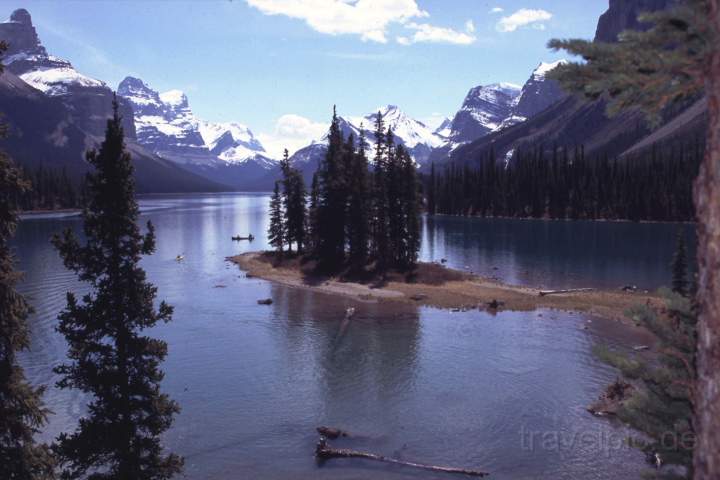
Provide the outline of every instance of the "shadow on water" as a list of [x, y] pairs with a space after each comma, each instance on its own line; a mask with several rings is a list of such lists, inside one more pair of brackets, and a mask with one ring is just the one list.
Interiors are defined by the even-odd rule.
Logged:
[[463, 270], [469, 269], [483, 276], [494, 277], [508, 283], [550, 288], [596, 287], [617, 288], [623, 285], [635, 285], [645, 289], [654, 289], [668, 283], [671, 276], [670, 263], [675, 247], [677, 231], [682, 227], [690, 244], [689, 258], [695, 258], [695, 226], [690, 224], [534, 220], [469, 218], [446, 216], [425, 216], [423, 223], [423, 239], [421, 258], [426, 261], [439, 261], [446, 257], [449, 267]]

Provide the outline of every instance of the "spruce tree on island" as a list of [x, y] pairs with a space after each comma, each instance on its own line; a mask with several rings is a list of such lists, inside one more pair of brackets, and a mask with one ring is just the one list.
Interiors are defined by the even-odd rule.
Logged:
[[376, 115], [375, 136], [375, 142], [374, 169], [372, 195], [372, 249], [375, 262], [376, 270], [383, 273], [389, 268], [391, 259], [391, 252], [389, 252], [389, 211], [387, 185], [387, 149], [383, 119], [380, 111]]
[[401, 267], [404, 269], [412, 269], [416, 266], [421, 242], [420, 233], [420, 208], [421, 210], [419, 187], [419, 182], [415, 165], [407, 150], [403, 150], [400, 160], [400, 166], [402, 182], [401, 188], [403, 217], [404, 223], [403, 233], [404, 241], [401, 260]]
[[[0, 150], [0, 478], [11, 480], [31, 480], [52, 479], [53, 461], [49, 448], [35, 442], [34, 436], [45, 423], [49, 411], [44, 407], [41, 399], [44, 389], [31, 386], [26, 379], [22, 367], [18, 364], [17, 353], [29, 348], [30, 338], [27, 320], [31, 308], [23, 297], [14, 289], [21, 275], [14, 270], [14, 259], [8, 243], [15, 230], [18, 219], [14, 199], [23, 194], [29, 186], [23, 179], [20, 172], [5, 153]], [[0, 41], [0, 55], [8, 47]], [[5, 135], [5, 125], [0, 125], [0, 135]]]
[[136, 200], [131, 157], [125, 149], [123, 130], [117, 100], [113, 100], [113, 118], [108, 120], [105, 138], [98, 151], [88, 151], [87, 160], [94, 170], [87, 178], [87, 199], [82, 214], [85, 241], [83, 245], [70, 229], [52, 239], [66, 267], [76, 273], [80, 280], [89, 284], [91, 292], [79, 299], [72, 293], [67, 293], [67, 306], [59, 317], [58, 331], [64, 335], [69, 345], [69, 361], [54, 370], [61, 376], [58, 387], [62, 389], [78, 389], [89, 397], [88, 410], [73, 433], [60, 435], [55, 448], [65, 479], [161, 480], [170, 478], [181, 471], [183, 462], [178, 455], [163, 452], [160, 437], [170, 426], [180, 407], [159, 389], [164, 376], [159, 366], [167, 354], [167, 343], [143, 334], [159, 322], [170, 322], [173, 309], [163, 301], [155, 308], [157, 288], [148, 282], [140, 263], [141, 257], [153, 253], [155, 246], [154, 226], [148, 221], [146, 234], [142, 234], [137, 224], [139, 212]]
[[268, 239], [269, 243], [278, 253], [282, 254], [285, 242], [285, 222], [283, 210], [283, 200], [281, 195], [279, 182], [276, 181], [270, 203], [270, 224], [268, 230]]
[[362, 269], [366, 266], [368, 259], [369, 227], [370, 218], [369, 209], [369, 177], [368, 162], [366, 154], [366, 139], [364, 130], [361, 130], [357, 152], [350, 151], [351, 162], [349, 176], [349, 191], [347, 233], [348, 238], [349, 260], [351, 268], [357, 271]]
[[300, 171], [290, 166], [288, 149], [285, 149], [281, 166], [283, 174], [283, 204], [285, 212], [285, 229], [286, 239], [290, 252], [292, 249], [292, 243], [295, 242], [298, 253], [302, 254], [306, 238], [307, 218], [307, 205], [305, 184], [302, 175]]
[[332, 120], [328, 134], [328, 145], [327, 152], [318, 169], [318, 199], [316, 232], [317, 236], [316, 255], [322, 269], [329, 271], [336, 271], [342, 267], [345, 259], [345, 219], [347, 194], [345, 173], [343, 169], [343, 160], [344, 142], [337, 114], [334, 107]]

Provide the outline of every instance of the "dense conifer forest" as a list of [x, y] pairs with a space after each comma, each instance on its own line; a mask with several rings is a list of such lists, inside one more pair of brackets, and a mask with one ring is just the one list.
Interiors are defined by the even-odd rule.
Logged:
[[22, 169], [22, 175], [29, 185], [24, 191], [15, 193], [12, 198], [16, 209], [24, 211], [79, 208], [81, 203], [81, 192], [77, 180], [69, 178], [65, 170], [41, 168], [33, 170]]
[[495, 160], [495, 153], [491, 151], [479, 163], [479, 167], [449, 165], [441, 170], [433, 165], [430, 174], [424, 178], [428, 212], [441, 214], [496, 217], [575, 219], [613, 219], [663, 221], [688, 221], [694, 219], [692, 184], [704, 154], [704, 147], [701, 139], [694, 142], [681, 142], [660, 146], [656, 145], [644, 152], [619, 158], [587, 157], [582, 146], [573, 149], [536, 147], [517, 151], [507, 164]]
[[277, 183], [271, 200], [269, 236], [271, 245], [280, 253], [294, 244], [297, 251], [317, 260], [320, 269], [326, 271], [338, 271], [344, 268], [357, 273], [371, 267], [379, 273], [390, 269], [409, 270], [416, 265], [420, 242], [419, 218], [421, 199], [418, 177], [414, 162], [402, 145], [395, 145], [392, 131], [385, 128], [381, 114], [377, 116], [372, 164], [368, 160], [366, 140], [363, 131], [357, 140], [352, 134], [345, 138], [340, 128], [338, 116], [334, 113], [328, 136], [328, 150], [313, 178], [308, 209], [302, 175], [288, 163], [287, 152], [283, 164], [283, 181]]

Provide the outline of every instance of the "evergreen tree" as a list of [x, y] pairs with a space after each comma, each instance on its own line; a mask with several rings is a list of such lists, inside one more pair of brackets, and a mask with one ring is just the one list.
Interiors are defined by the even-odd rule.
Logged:
[[373, 253], [376, 265], [376, 270], [383, 273], [390, 266], [391, 256], [389, 249], [389, 211], [387, 185], [387, 147], [384, 128], [384, 124], [381, 112], [378, 112], [376, 118], [375, 133], [374, 178], [372, 196], [372, 211], [373, 215], [372, 222], [372, 235]]
[[137, 224], [139, 212], [134, 193], [133, 169], [129, 153], [125, 150], [123, 130], [117, 100], [113, 100], [113, 118], [108, 120], [105, 138], [99, 151], [88, 151], [87, 160], [95, 169], [88, 177], [86, 205], [82, 214], [86, 242], [83, 246], [70, 229], [52, 239], [67, 268], [77, 273], [81, 281], [89, 283], [92, 291], [79, 301], [73, 293], [67, 293], [67, 308], [60, 314], [58, 331], [64, 335], [69, 345], [69, 362], [54, 369], [61, 377], [57, 387], [64, 389], [75, 388], [90, 396], [87, 416], [83, 417], [74, 433], [60, 435], [56, 449], [66, 479], [87, 478], [97, 479], [150, 480], [168, 479], [182, 470], [182, 459], [174, 454], [164, 454], [159, 436], [168, 429], [180, 407], [159, 389], [163, 374], [159, 367], [168, 352], [166, 343], [142, 334], [144, 330], [171, 320], [172, 308], [163, 301], [156, 310], [153, 304], [158, 289], [147, 281], [145, 272], [139, 264], [142, 255], [151, 254], [155, 248], [154, 226], [148, 221], [146, 234], [142, 235]]
[[400, 157], [400, 165], [402, 173], [402, 202], [404, 225], [403, 233], [404, 243], [401, 261], [402, 268], [411, 269], [416, 266], [421, 241], [420, 234], [420, 205], [419, 184], [415, 164], [407, 151], [404, 151]]
[[720, 399], [717, 392], [720, 381], [720, 350], [717, 346], [717, 333], [720, 329], [720, 272], [717, 267], [720, 263], [720, 209], [717, 202], [720, 197], [720, 0], [686, 0], [674, 4], [672, 8], [640, 18], [653, 26], [645, 32], [625, 32], [618, 43], [610, 44], [591, 43], [578, 40], [552, 41], [549, 46], [583, 56], [586, 62], [561, 67], [553, 76], [569, 89], [597, 99], [606, 94], [610, 99], [610, 109], [614, 111], [639, 106], [654, 120], [661, 118], [662, 112], [686, 100], [691, 100], [704, 93], [708, 103], [707, 148], [695, 186], [694, 196], [699, 227], [698, 234], [698, 377], [696, 411], [697, 446], [694, 461], [695, 475], [698, 480], [714, 480], [720, 477]]
[[308, 219], [307, 223], [309, 228], [308, 243], [309, 250], [315, 255], [317, 254], [319, 241], [318, 240], [318, 227], [319, 229], [318, 220], [319, 196], [320, 196], [319, 185], [319, 177], [317, 172], [313, 174], [311, 187], [310, 202], [308, 213]]
[[285, 222], [282, 204], [279, 182], [275, 182], [274, 191], [270, 203], [270, 223], [268, 231], [268, 239], [269, 243], [277, 252], [282, 253], [284, 249], [285, 239]]
[[317, 236], [316, 254], [322, 269], [330, 271], [336, 271], [344, 264], [345, 250], [345, 219], [347, 194], [346, 185], [346, 177], [343, 167], [343, 158], [344, 142], [337, 114], [334, 108], [332, 120], [328, 135], [328, 147], [327, 152], [318, 169], [318, 199], [316, 232]]
[[695, 442], [695, 433], [693, 425], [693, 391], [696, 378], [695, 360], [696, 356], [696, 334], [697, 314], [690, 299], [672, 292], [664, 291], [666, 308], [657, 310], [647, 306], [637, 307], [628, 313], [657, 336], [660, 342], [658, 359], [647, 360], [637, 356], [630, 357], [611, 350], [606, 347], [597, 347], [596, 352], [603, 360], [619, 369], [625, 377], [631, 381], [634, 387], [629, 398], [621, 402], [617, 412], [618, 418], [643, 434], [646, 438], [632, 438], [630, 444], [642, 450], [654, 466], [659, 458], [662, 464], [683, 466], [687, 471], [685, 475], [673, 474], [663, 471], [648, 472], [645, 478], [693, 478], [693, 450]]
[[677, 293], [684, 296], [688, 294], [688, 260], [684, 233], [681, 228], [678, 232], [677, 237], [676, 249], [672, 261], [672, 290]]
[[368, 257], [369, 229], [369, 173], [366, 152], [366, 140], [364, 130], [361, 130], [357, 152], [351, 151], [350, 155], [351, 161], [349, 178], [348, 229], [349, 261], [352, 268], [358, 270], [364, 268], [367, 263]]
[[297, 252], [302, 254], [306, 236], [307, 214], [306, 193], [304, 181], [300, 172], [296, 169], [291, 167], [289, 163], [289, 157], [287, 149], [284, 152], [284, 158], [281, 164], [284, 178], [283, 183], [284, 187], [283, 200], [285, 212], [285, 229], [286, 239], [290, 250], [292, 250], [291, 244], [295, 242], [297, 246]]
[[[18, 352], [28, 348], [30, 341], [27, 320], [30, 309], [23, 296], [14, 289], [20, 275], [14, 269], [13, 257], [8, 243], [16, 228], [17, 220], [15, 199], [24, 193], [28, 187], [21, 174], [4, 152], [0, 152], [0, 478], [11, 480], [35, 480], [52, 478], [53, 464], [49, 449], [44, 445], [37, 444], [33, 437], [45, 423], [48, 411], [43, 405], [41, 399], [44, 389], [32, 387], [27, 381], [17, 359]], [[0, 55], [8, 48], [4, 42], [0, 42]], [[0, 124], [0, 136], [4, 136], [6, 127]], [[0, 61], [0, 74], [3, 65]]]

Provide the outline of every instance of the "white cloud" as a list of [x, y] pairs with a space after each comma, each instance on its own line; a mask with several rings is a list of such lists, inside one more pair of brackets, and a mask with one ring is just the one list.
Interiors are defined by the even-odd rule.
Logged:
[[330, 125], [323, 123], [319, 123], [295, 114], [286, 114], [277, 119], [273, 133], [259, 133], [258, 138], [263, 145], [270, 156], [274, 158], [282, 158], [283, 151], [286, 147], [291, 155], [296, 151], [308, 145], [314, 140], [319, 140], [327, 131]]
[[268, 15], [283, 15], [303, 20], [312, 28], [321, 33], [333, 35], [344, 34], [355, 34], [360, 36], [363, 41], [372, 41], [382, 43], [387, 43], [386, 32], [389, 25], [395, 23], [403, 24], [412, 19], [427, 17], [428, 13], [420, 9], [415, 0], [246, 0], [249, 5]]
[[490, 10], [490, 13], [495, 14], [501, 13], [505, 11], [504, 10], [502, 7], [495, 7]]
[[447, 43], [461, 45], [468, 45], [476, 42], [476, 37], [472, 34], [474, 31], [474, 25], [471, 20], [466, 25], [467, 33], [454, 30], [449, 28], [439, 27], [425, 23], [421, 24], [413, 23], [407, 23], [406, 28], [414, 31], [411, 37], [398, 37], [397, 42], [403, 45], [408, 45], [412, 43]]
[[523, 8], [508, 16], [502, 17], [496, 26], [497, 30], [501, 32], [512, 32], [523, 26], [532, 25], [536, 28], [544, 29], [545, 28], [542, 22], [549, 20], [554, 16], [545, 10], [537, 9], [527, 9]]
[[475, 37], [471, 34], [476, 30], [472, 21], [467, 21], [465, 33], [448, 28], [435, 26], [428, 23], [416, 23], [418, 19], [430, 17], [428, 13], [419, 7], [416, 0], [246, 0], [247, 4], [267, 15], [282, 15], [305, 21], [310, 27], [321, 33], [332, 35], [350, 34], [359, 36], [364, 41], [387, 43], [388, 29], [393, 25], [405, 26], [415, 32], [411, 35], [396, 36], [396, 41], [402, 45], [423, 42], [439, 42], [464, 45], [475, 42]]

